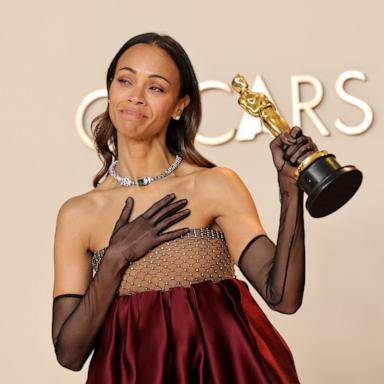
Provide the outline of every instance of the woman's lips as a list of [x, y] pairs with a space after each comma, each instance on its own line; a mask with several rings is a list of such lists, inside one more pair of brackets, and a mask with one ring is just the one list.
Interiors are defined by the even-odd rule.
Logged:
[[130, 109], [124, 109], [120, 110], [120, 113], [124, 115], [124, 116], [131, 117], [138, 119], [140, 119], [146, 117], [145, 115], [137, 111]]

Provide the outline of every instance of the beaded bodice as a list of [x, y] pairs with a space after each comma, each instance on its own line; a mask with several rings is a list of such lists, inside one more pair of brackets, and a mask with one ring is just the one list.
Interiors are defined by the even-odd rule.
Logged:
[[[193, 283], [201, 282], [206, 280], [217, 281], [235, 276], [234, 263], [230, 256], [223, 232], [207, 228], [193, 228], [186, 234], [172, 240], [164, 242], [147, 252], [144, 256], [128, 266], [124, 274], [118, 291], [118, 295], [126, 295], [149, 290], [165, 290], [179, 286], [189, 286]], [[92, 260], [92, 265], [95, 273], [107, 247], [93, 253]]]

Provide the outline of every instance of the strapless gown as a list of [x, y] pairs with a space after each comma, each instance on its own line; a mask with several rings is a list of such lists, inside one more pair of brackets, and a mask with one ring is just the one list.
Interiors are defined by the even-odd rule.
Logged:
[[[223, 232], [205, 228], [195, 228], [185, 235], [159, 245], [128, 267], [97, 338], [95, 347], [88, 369], [87, 384], [182, 384], [203, 383], [208, 384], [299, 383], [292, 354], [287, 344], [265, 315], [249, 291], [248, 283], [235, 277], [234, 262], [231, 260]], [[92, 262], [95, 274], [106, 248], [93, 253]]]

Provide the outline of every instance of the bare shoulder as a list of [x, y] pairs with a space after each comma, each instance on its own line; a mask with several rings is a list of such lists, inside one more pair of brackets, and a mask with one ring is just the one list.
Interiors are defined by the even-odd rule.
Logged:
[[223, 192], [233, 193], [237, 193], [241, 192], [247, 194], [248, 196], [249, 192], [245, 184], [237, 172], [230, 168], [222, 166], [217, 166], [206, 170], [199, 173], [199, 177], [204, 187], [212, 196], [223, 195]]
[[256, 208], [253, 197], [245, 183], [237, 172], [230, 168], [221, 166], [218, 166], [201, 173], [201, 184], [205, 192], [207, 198], [213, 206], [217, 208], [216, 216], [224, 216], [231, 212], [236, 212], [236, 214], [240, 214], [248, 212], [255, 212]]
[[57, 216], [54, 241], [54, 265], [55, 273], [53, 293], [53, 297], [66, 293], [75, 293], [80, 294], [84, 293], [90, 281], [92, 274], [89, 251], [89, 235], [90, 213], [93, 205], [92, 200], [87, 194], [72, 197], [65, 201], [59, 209]]
[[251, 193], [238, 173], [232, 169], [227, 167], [218, 166], [201, 173], [200, 178], [200, 184], [206, 200], [208, 202], [207, 206], [216, 222], [224, 232], [232, 258], [237, 263], [242, 250], [249, 240], [257, 235], [266, 233], [260, 220], [255, 201]]
[[88, 208], [90, 208], [91, 198], [90, 198], [92, 191], [83, 194], [74, 196], [69, 198], [65, 201], [64, 201], [60, 207], [59, 212], [59, 213], [70, 214], [74, 214], [85, 210]]
[[74, 196], [69, 198], [63, 202], [58, 211], [57, 220], [61, 222], [62, 221], [70, 222], [75, 225], [81, 227], [85, 222], [89, 212], [91, 212], [95, 204], [95, 200], [93, 196], [92, 197], [92, 191], [83, 194]]

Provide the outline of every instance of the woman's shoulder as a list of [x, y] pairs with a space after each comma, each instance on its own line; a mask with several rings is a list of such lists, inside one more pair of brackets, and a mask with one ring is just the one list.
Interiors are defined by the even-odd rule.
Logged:
[[250, 212], [255, 210], [255, 203], [252, 194], [240, 175], [234, 170], [228, 167], [218, 166], [201, 174], [200, 185], [202, 186], [200, 190], [204, 198], [215, 210], [215, 215], [230, 215], [234, 212]]
[[204, 184], [204, 188], [210, 193], [219, 193], [222, 197], [224, 191], [233, 192], [240, 188], [244, 188], [245, 185], [242, 179], [236, 171], [228, 167], [222, 166], [217, 166], [212, 168], [208, 168], [201, 172], [199, 176], [200, 177], [200, 181]]
[[85, 217], [86, 214], [93, 211], [97, 205], [97, 200], [92, 190], [91, 190], [81, 194], [75, 195], [70, 197], [62, 203], [59, 209], [58, 214], [59, 218], [61, 216], [76, 218], [80, 219], [81, 217]]
[[236, 171], [228, 167], [221, 166], [217, 166], [199, 172], [196, 182], [198, 194], [200, 201], [204, 203], [211, 216], [216, 218], [220, 216], [230, 215], [234, 212], [240, 212], [249, 210], [254, 205], [254, 201], [251, 193], [245, 183]]

